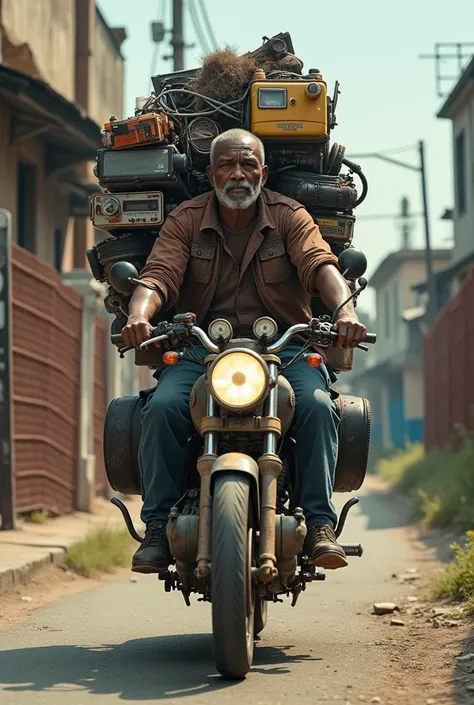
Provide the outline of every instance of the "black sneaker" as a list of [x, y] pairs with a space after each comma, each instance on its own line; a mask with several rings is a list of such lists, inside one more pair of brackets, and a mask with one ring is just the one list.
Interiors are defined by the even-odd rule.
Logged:
[[133, 556], [131, 571], [148, 574], [153, 573], [163, 573], [167, 571], [169, 566], [173, 561], [166, 533], [166, 526], [159, 524], [152, 523], [147, 525], [144, 539], [140, 546]]
[[310, 526], [305, 540], [304, 548], [304, 552], [312, 561], [315, 566], [325, 569], [334, 569], [346, 567], [348, 564], [344, 550], [338, 543], [333, 528], [328, 524]]

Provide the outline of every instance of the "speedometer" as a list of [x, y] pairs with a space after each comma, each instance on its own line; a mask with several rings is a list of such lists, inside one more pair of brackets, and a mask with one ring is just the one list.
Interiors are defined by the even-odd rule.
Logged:
[[259, 339], [265, 336], [266, 341], [269, 342], [275, 339], [278, 333], [278, 328], [277, 324], [274, 320], [269, 317], [260, 317], [254, 322], [253, 330], [255, 337]]
[[208, 329], [209, 337], [215, 342], [220, 342], [220, 340], [227, 342], [232, 339], [233, 333], [233, 329], [231, 324], [227, 320], [223, 319], [216, 319], [211, 322]]

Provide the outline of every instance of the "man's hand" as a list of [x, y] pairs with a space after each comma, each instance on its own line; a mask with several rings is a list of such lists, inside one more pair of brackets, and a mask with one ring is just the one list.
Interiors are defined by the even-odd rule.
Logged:
[[367, 332], [366, 328], [359, 320], [357, 315], [352, 307], [348, 310], [342, 309], [339, 313], [335, 323], [335, 327], [339, 335], [336, 347], [345, 349], [357, 347], [365, 339]]
[[122, 330], [122, 336], [125, 345], [138, 349], [142, 343], [150, 338], [153, 328], [145, 316], [138, 314], [128, 316], [127, 323]]

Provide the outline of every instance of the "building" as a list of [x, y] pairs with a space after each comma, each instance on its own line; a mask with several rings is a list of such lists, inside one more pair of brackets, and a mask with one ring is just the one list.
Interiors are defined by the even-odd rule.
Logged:
[[16, 513], [39, 508], [62, 513], [78, 508], [89, 510], [94, 494], [106, 488], [101, 445], [103, 421], [108, 399], [119, 392], [124, 379], [130, 379], [129, 366], [118, 367], [115, 351], [108, 342], [108, 323], [102, 303], [103, 289], [91, 276], [84, 253], [94, 242], [95, 233], [88, 217], [88, 196], [99, 189], [91, 171], [97, 150], [101, 146], [100, 127], [112, 114], [122, 114], [124, 60], [120, 49], [126, 33], [122, 28], [110, 28], [92, 0], [1, 0], [0, 5], [0, 207], [8, 210], [12, 217], [12, 302], [13, 392], [15, 457], [12, 472], [16, 486], [12, 500]]
[[[415, 249], [403, 249], [390, 254], [384, 259], [370, 278], [369, 283], [376, 293], [376, 322], [377, 343], [367, 355], [364, 368], [352, 380], [352, 389], [356, 393], [371, 400], [373, 415], [373, 429], [372, 440], [374, 445], [404, 447], [407, 441], [414, 442], [423, 440], [423, 424], [424, 410], [422, 336], [419, 326], [410, 326], [410, 321], [416, 317], [421, 304], [420, 295], [412, 290], [413, 284], [425, 279], [425, 251]], [[447, 249], [433, 250], [433, 264], [435, 271], [445, 268], [451, 262], [451, 251]]]
[[[438, 113], [439, 118], [452, 120], [454, 191], [454, 207], [452, 213], [454, 236], [453, 258], [451, 265], [437, 276], [438, 289], [448, 291], [450, 296], [456, 295], [467, 273], [474, 264], [474, 175], [472, 169], [474, 162], [474, 56], [460, 77]], [[447, 303], [445, 295], [441, 294], [441, 305]]]

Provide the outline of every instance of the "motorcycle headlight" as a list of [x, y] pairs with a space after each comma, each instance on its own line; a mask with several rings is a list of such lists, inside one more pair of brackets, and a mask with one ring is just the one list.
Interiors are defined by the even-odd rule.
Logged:
[[209, 373], [209, 381], [211, 394], [219, 405], [229, 410], [244, 411], [256, 408], [263, 400], [266, 395], [269, 385], [269, 370], [264, 360], [258, 355], [250, 351], [229, 351], [220, 356], [212, 363]]

